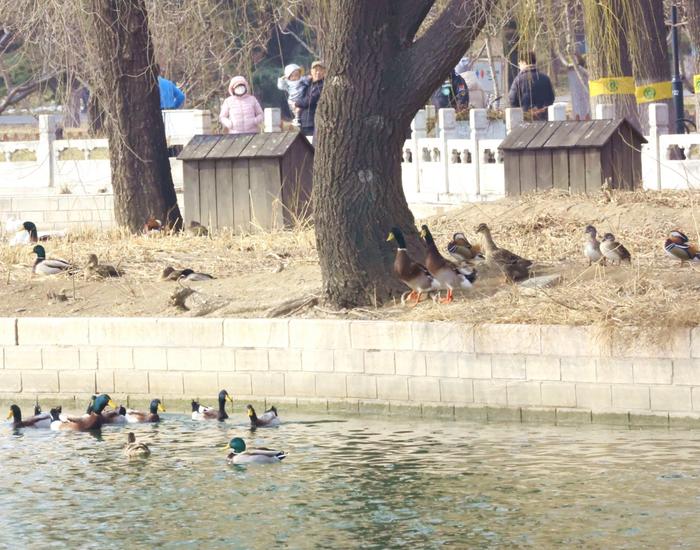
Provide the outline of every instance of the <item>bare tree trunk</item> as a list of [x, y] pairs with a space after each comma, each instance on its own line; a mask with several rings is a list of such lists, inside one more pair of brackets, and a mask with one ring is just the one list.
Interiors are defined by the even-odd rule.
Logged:
[[[633, 8], [631, 13], [626, 17], [629, 22], [635, 21], [634, 30], [635, 46], [632, 50], [637, 87], [662, 82], [670, 84], [671, 78], [671, 69], [668, 48], [666, 40], [666, 32], [663, 2], [656, 0], [639, 0], [628, 5]], [[659, 92], [649, 87], [646, 96], [647, 102], [640, 102], [638, 106], [639, 117], [643, 133], [647, 135], [649, 128], [649, 119], [648, 114], [650, 102], [667, 104], [669, 114], [669, 122], [672, 127], [676, 118], [675, 108], [672, 97], [662, 99], [658, 98]]]
[[[700, 52], [700, 0], [686, 0], [687, 28], [688, 35], [690, 38], [692, 49], [696, 52]], [[697, 128], [700, 128], [700, 93], [695, 93], [695, 116]], [[700, 55], [694, 55], [694, 74], [700, 74]], [[694, 83], [695, 78], [691, 79]]]
[[[633, 74], [626, 33], [624, 27], [624, 15], [622, 7], [622, 0], [585, 0], [584, 6], [586, 10], [586, 36], [589, 47], [589, 76], [591, 81], [603, 78], [623, 78], [627, 77], [631, 78]], [[623, 93], [595, 95], [591, 95], [591, 103], [593, 114], [597, 104], [614, 104], [616, 117], [625, 117], [639, 129], [639, 120], [633, 84], [630, 93]]]
[[88, 100], [87, 110], [88, 118], [88, 132], [91, 137], [104, 137], [104, 125], [105, 113], [99, 101], [94, 93], [90, 93]]
[[80, 97], [82, 85], [79, 81], [68, 77], [67, 81], [65, 95], [64, 107], [63, 128], [76, 128], [80, 126]]
[[172, 225], [181, 223], [169, 162], [152, 46], [144, 0], [92, 0], [92, 21], [97, 38], [99, 98], [107, 114], [106, 127], [109, 140], [113, 187], [115, 194], [115, 217], [118, 224], [135, 232], [140, 231], [148, 218], [152, 216]]
[[391, 272], [395, 250], [386, 241], [387, 234], [393, 225], [401, 227], [407, 235], [409, 248], [421, 261], [424, 254], [422, 246], [417, 245], [417, 232], [401, 186], [401, 147], [413, 116], [467, 49], [484, 24], [484, 10], [491, 6], [490, 2], [480, 2], [476, 9], [471, 2], [452, 0], [420, 38], [414, 41], [415, 34], [434, 2], [430, 0], [375, 0], [371, 3], [358, 0], [335, 0], [331, 4], [331, 26], [324, 50], [328, 57], [329, 72], [317, 115], [317, 130], [314, 175], [314, 216], [325, 299], [336, 307], [371, 305], [384, 300], [401, 287]]

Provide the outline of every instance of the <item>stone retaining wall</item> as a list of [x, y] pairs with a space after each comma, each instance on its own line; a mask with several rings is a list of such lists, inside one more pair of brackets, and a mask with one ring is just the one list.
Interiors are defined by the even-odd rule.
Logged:
[[36, 397], [83, 401], [94, 392], [107, 392], [124, 402], [141, 403], [156, 395], [184, 410], [189, 398], [211, 399], [225, 387], [239, 404], [251, 401], [328, 410], [520, 421], [593, 422], [632, 424], [681, 424], [700, 419], [700, 328], [678, 330], [662, 350], [620, 336], [598, 344], [591, 329], [584, 327], [522, 325], [465, 325], [446, 323], [322, 320], [115, 318], [4, 318], [0, 320], [0, 402], [33, 401]]

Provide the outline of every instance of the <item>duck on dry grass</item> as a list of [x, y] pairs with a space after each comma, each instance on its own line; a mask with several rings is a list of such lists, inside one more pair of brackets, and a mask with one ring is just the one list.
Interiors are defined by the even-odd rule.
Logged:
[[37, 255], [33, 268], [33, 272], [40, 275], [49, 276], [67, 272], [74, 272], [75, 267], [67, 261], [59, 259], [47, 259], [44, 247], [40, 245], [35, 245], [32, 252]]
[[587, 225], [584, 231], [586, 236], [584, 247], [584, 254], [589, 262], [589, 266], [600, 261], [605, 262], [605, 258], [602, 253], [600, 247], [600, 243], [597, 238], [597, 231], [595, 227], [591, 225]]
[[161, 280], [166, 280], [181, 281], [185, 280], [190, 281], [202, 281], [215, 279], [213, 276], [206, 273], [197, 272], [189, 268], [178, 270], [174, 269], [172, 266], [168, 266], [161, 272]]
[[393, 268], [397, 278], [409, 287], [411, 291], [402, 295], [401, 302], [405, 303], [406, 298], [409, 302], [413, 301], [414, 306], [418, 304], [423, 294], [435, 291], [439, 291], [441, 287], [440, 283], [433, 277], [425, 266], [414, 261], [407, 253], [404, 236], [400, 228], [396, 227], [391, 229], [386, 241], [396, 240], [397, 246], [397, 250]]
[[431, 233], [427, 225], [422, 225], [420, 236], [424, 239], [427, 249], [425, 260], [425, 265], [429, 272], [440, 284], [442, 288], [447, 289], [447, 296], [441, 303], [449, 303], [453, 301], [453, 291], [459, 289], [471, 289], [476, 278], [476, 271], [466, 267], [459, 267], [444, 258], [438, 250]]
[[605, 258], [613, 265], [614, 265], [616, 261], [619, 266], [624, 261], [631, 264], [631, 256], [629, 252], [622, 244], [617, 241], [612, 233], [606, 233], [604, 236], [600, 246], [601, 251]]
[[121, 277], [124, 272], [109, 264], [101, 264], [98, 262], [98, 258], [96, 254], [89, 254], [85, 270], [85, 278], [91, 278], [100, 279]]
[[483, 248], [487, 263], [496, 267], [503, 273], [505, 282], [515, 282], [529, 278], [529, 269], [532, 265], [532, 261], [521, 257], [513, 253], [506, 249], [498, 247], [493, 240], [490, 229], [485, 223], [481, 223], [476, 229], [477, 233], [481, 234], [483, 241]]
[[448, 243], [447, 248], [448, 253], [458, 262], [461, 263], [469, 262], [476, 259], [484, 259], [479, 245], [472, 245], [463, 233], [458, 232], [453, 235], [452, 240]]
[[700, 261], [700, 251], [697, 245], [689, 242], [689, 237], [679, 230], [672, 230], [664, 245], [665, 252], [670, 256], [679, 260], [680, 260], [682, 266], [685, 262], [694, 261]]

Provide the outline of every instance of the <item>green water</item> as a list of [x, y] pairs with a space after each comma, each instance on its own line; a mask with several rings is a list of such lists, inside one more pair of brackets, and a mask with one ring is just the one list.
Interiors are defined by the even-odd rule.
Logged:
[[[110, 425], [98, 439], [88, 434], [31, 430], [15, 434], [7, 427], [0, 427], [0, 548], [191, 548], [196, 545], [209, 548], [439, 548], [561, 547], [612, 548], [699, 548], [700, 482], [700, 433], [691, 431], [632, 431], [607, 428], [480, 424], [357, 417], [333, 419], [326, 416], [285, 418], [282, 410], [283, 426], [250, 432], [242, 421], [197, 424], [184, 416], [167, 415], [160, 425], [131, 426], [137, 437], [151, 445], [153, 455], [147, 460], [129, 460], [120, 454], [127, 430]], [[290, 455], [281, 465], [227, 466], [222, 445], [237, 434], [253, 444], [286, 450]]]

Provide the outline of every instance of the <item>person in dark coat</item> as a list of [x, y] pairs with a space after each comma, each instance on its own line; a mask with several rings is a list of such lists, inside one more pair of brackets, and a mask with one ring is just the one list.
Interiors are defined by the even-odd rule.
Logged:
[[315, 129], [315, 115], [318, 103], [322, 93], [325, 74], [325, 67], [321, 61], [314, 61], [311, 66], [311, 79], [307, 81], [301, 97], [295, 102], [297, 112], [300, 122], [301, 132], [306, 136], [313, 136]]
[[450, 76], [433, 95], [431, 100], [436, 109], [447, 108], [453, 108], [458, 112], [468, 109], [469, 103], [469, 91], [465, 80], [452, 69]]
[[536, 57], [534, 52], [526, 52], [519, 62], [520, 72], [513, 81], [509, 94], [510, 107], [519, 107], [533, 120], [547, 120], [547, 107], [553, 104], [555, 99], [554, 89], [548, 76], [538, 71], [536, 65]]

